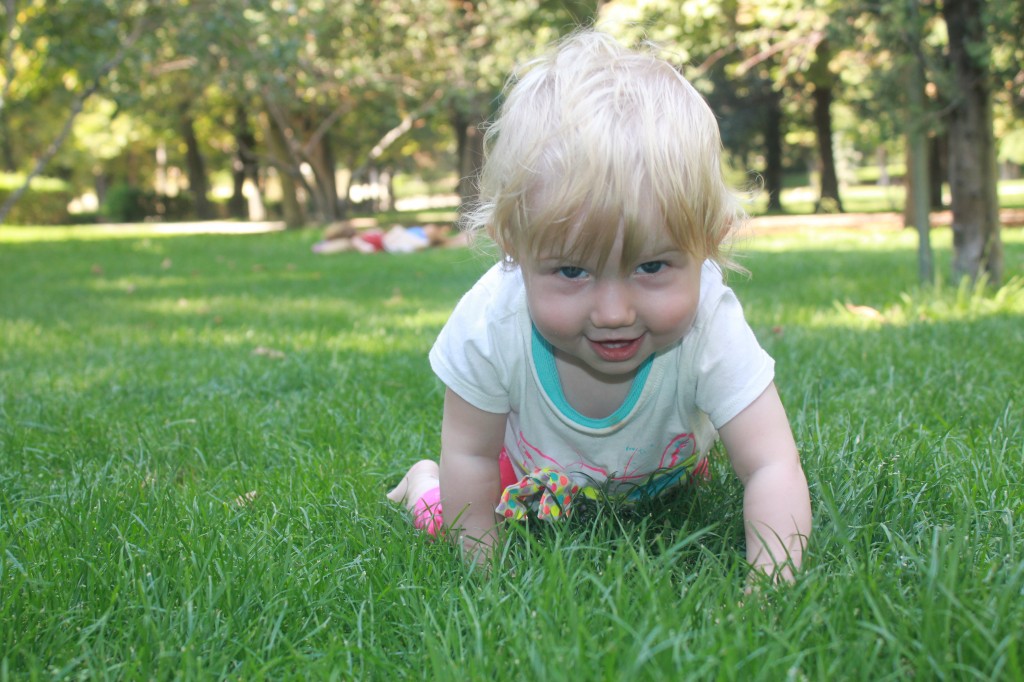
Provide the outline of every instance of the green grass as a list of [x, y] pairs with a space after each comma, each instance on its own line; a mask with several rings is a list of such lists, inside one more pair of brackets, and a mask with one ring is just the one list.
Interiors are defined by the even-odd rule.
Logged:
[[[157, 236], [138, 230], [0, 228], [0, 679], [137, 678], [538, 679], [1021, 679], [1024, 675], [1024, 538], [1022, 394], [1024, 358], [1024, 232], [1005, 230], [1008, 284], [1001, 292], [917, 288], [912, 232], [756, 237], [742, 244], [753, 278], [732, 278], [755, 329], [777, 361], [777, 377], [811, 480], [816, 528], [797, 583], [744, 594], [740, 487], [718, 454], [712, 484], [633, 511], [602, 507], [567, 526], [511, 533], [490, 576], [465, 568], [451, 546], [426, 541], [382, 495], [410, 463], [437, 450], [442, 393], [424, 357], [455, 301], [489, 262], [462, 249], [405, 256], [311, 255], [315, 232], [238, 236]], [[937, 264], [949, 264], [949, 231], [937, 230]], [[874, 307], [882, 319], [855, 315], [846, 303]]]
[[[70, 189], [69, 183], [59, 178], [38, 176], [32, 179], [31, 188], [38, 191], [61, 191]], [[20, 173], [0, 172], [0, 190], [15, 190], [23, 186], [25, 179], [25, 175]]]

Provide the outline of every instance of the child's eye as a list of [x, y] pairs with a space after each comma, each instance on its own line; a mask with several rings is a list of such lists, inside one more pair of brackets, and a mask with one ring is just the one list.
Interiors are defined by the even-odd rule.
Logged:
[[573, 266], [563, 266], [558, 269], [558, 273], [562, 276], [568, 279], [578, 279], [582, 277], [586, 274], [585, 270], [579, 267]]
[[666, 264], [662, 261], [652, 261], [641, 264], [637, 267], [637, 271], [644, 274], [654, 274], [662, 270]]

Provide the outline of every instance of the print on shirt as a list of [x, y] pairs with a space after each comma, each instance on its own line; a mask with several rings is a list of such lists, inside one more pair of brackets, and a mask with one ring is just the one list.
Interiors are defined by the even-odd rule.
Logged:
[[[576, 480], [586, 497], [594, 499], [600, 497], [599, 490], [605, 482], [611, 482], [624, 489], [617, 494], [631, 501], [654, 497], [668, 489], [681, 483], [689, 477], [707, 478], [707, 460], [699, 458], [694, 434], [690, 433], [676, 435], [664, 449], [657, 466], [652, 469], [633, 462], [637, 455], [645, 451], [640, 448], [634, 449], [634, 453], [626, 463], [622, 472], [610, 472], [604, 468], [590, 463], [577, 453], [575, 461], [564, 462], [532, 445], [520, 430], [517, 439], [518, 449], [522, 456], [522, 461], [517, 462], [518, 467], [528, 475], [553, 473], [569, 475]], [[519, 500], [531, 506], [533, 501]]]

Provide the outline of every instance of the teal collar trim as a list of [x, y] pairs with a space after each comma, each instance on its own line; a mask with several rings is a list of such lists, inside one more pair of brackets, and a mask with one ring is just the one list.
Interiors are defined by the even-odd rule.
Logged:
[[645, 385], [654, 360], [653, 354], [644, 361], [638, 369], [629, 392], [621, 406], [613, 414], [601, 419], [588, 417], [578, 412], [568, 401], [561, 386], [552, 346], [540, 334], [534, 326], [532, 332], [532, 352], [537, 373], [542, 388], [559, 411], [574, 422], [583, 427], [594, 429], [606, 428], [619, 423], [631, 412], [637, 403]]

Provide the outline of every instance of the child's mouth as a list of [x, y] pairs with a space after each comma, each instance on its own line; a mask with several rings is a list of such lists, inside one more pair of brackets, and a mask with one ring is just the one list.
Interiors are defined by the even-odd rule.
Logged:
[[640, 349], [644, 338], [643, 334], [635, 339], [620, 339], [601, 341], [589, 340], [590, 344], [596, 355], [606, 362], [623, 362], [632, 359]]

